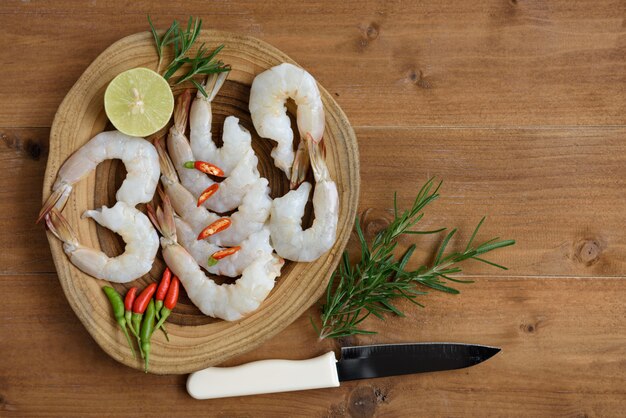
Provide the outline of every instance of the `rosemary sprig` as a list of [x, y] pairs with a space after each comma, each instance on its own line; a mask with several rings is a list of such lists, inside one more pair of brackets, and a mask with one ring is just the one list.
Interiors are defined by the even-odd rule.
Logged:
[[179, 29], [178, 26], [178, 22], [175, 20], [169, 28], [168, 28], [161, 38], [159, 36], [151, 20], [149, 15], [147, 15], [148, 21], [150, 26], [151, 32], [154, 38], [157, 52], [159, 58], [157, 68], [157, 72], [160, 72], [160, 67], [162, 62], [163, 52], [163, 48], [168, 45], [175, 41], [176, 36]]
[[420, 190], [411, 208], [399, 214], [396, 196], [394, 194], [394, 220], [383, 230], [377, 234], [371, 244], [367, 244], [357, 217], [355, 227], [361, 247], [361, 260], [352, 266], [346, 251], [343, 255], [342, 261], [328, 284], [325, 301], [321, 309], [321, 327], [311, 321], [320, 338], [336, 338], [359, 334], [375, 334], [375, 332], [363, 329], [360, 325], [371, 314], [384, 321], [384, 314], [405, 315], [391, 302], [396, 299], [405, 299], [421, 307], [416, 298], [427, 293], [419, 286], [455, 294], [460, 292], [447, 285], [447, 281], [463, 283], [472, 282], [450, 276], [462, 271], [458, 264], [469, 259], [477, 260], [502, 269], [507, 268], [482, 258], [481, 256], [496, 249], [512, 245], [516, 241], [495, 238], [474, 246], [474, 240], [485, 218], [480, 221], [463, 251], [446, 254], [446, 249], [448, 244], [458, 230], [454, 229], [445, 236], [430, 267], [422, 266], [412, 272], [404, 269], [417, 246], [411, 245], [400, 259], [396, 260], [394, 255], [397, 245], [397, 238], [403, 234], [430, 234], [440, 232], [445, 229], [430, 231], [416, 231], [411, 229], [423, 218], [423, 209], [439, 197], [438, 193], [441, 183], [435, 187], [434, 179], [430, 179]]
[[202, 20], [197, 18], [195, 20], [191, 17], [189, 17], [186, 29], [182, 30], [176, 21], [174, 21], [175, 27], [175, 35], [174, 42], [172, 42], [174, 50], [174, 58], [168, 66], [163, 76], [167, 80], [188, 61], [186, 55], [189, 50], [197, 38], [201, 30], [202, 24]]
[[214, 50], [210, 52], [203, 42], [194, 57], [186, 56], [199, 36], [202, 26], [202, 19], [190, 17], [184, 30], [176, 20], [175, 20], [167, 31], [160, 38], [148, 15], [148, 20], [152, 34], [154, 38], [159, 59], [157, 67], [157, 72], [159, 72], [162, 60], [164, 47], [172, 44], [174, 52], [174, 57], [165, 70], [163, 76], [167, 81], [180, 69], [187, 64], [189, 68], [174, 84], [179, 84], [189, 80], [205, 97], [209, 97], [203, 86], [198, 81], [192, 78], [198, 75], [205, 75], [213, 73], [230, 71], [230, 66], [226, 65], [221, 61], [215, 61], [216, 55], [223, 49], [224, 45], [219, 46]]
[[192, 59], [187, 58], [185, 62], [190, 63], [190, 67], [188, 71], [179, 78], [176, 82], [177, 85], [188, 80], [192, 82], [205, 97], [209, 97], [203, 86], [198, 81], [193, 78], [198, 75], [205, 75], [215, 73], [230, 71], [230, 66], [225, 64], [220, 60], [218, 61], [214, 61], [215, 56], [225, 47], [222, 44], [210, 53], [203, 43], [198, 50], [196, 56]]

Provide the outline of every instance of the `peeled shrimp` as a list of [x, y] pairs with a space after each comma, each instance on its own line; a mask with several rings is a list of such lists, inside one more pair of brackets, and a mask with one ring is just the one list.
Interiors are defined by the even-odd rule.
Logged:
[[223, 248], [204, 240], [196, 240], [197, 234], [192, 230], [191, 226], [184, 222], [181, 218], [175, 217], [176, 229], [177, 237], [180, 243], [192, 256], [197, 264], [212, 274], [234, 277], [239, 275], [256, 259], [265, 254], [272, 254], [273, 250], [270, 244], [270, 233], [268, 228], [264, 228], [252, 234], [246, 239], [238, 244], [242, 248], [232, 255], [224, 258], [214, 265], [209, 265], [208, 261], [210, 256]]
[[[39, 215], [39, 220], [45, 218], [48, 228], [64, 243], [63, 248], [73, 264], [86, 273], [96, 278], [123, 283], [131, 281], [141, 276], [150, 270], [158, 249], [158, 236], [147, 217], [136, 209], [135, 205], [152, 200], [160, 174], [158, 156], [154, 147], [147, 141], [141, 138], [128, 136], [117, 131], [99, 133], [72, 155], [61, 167], [51, 195], [45, 203]], [[104, 206], [100, 209], [86, 211], [83, 216], [92, 218], [101, 225], [121, 235], [127, 245], [123, 254], [112, 258], [100, 251], [81, 245], [68, 223], [60, 213], [69, 198], [73, 185], [95, 168], [99, 163], [108, 159], [121, 159], [126, 166], [127, 176], [115, 195], [118, 201], [111, 209]]]
[[179, 277], [191, 301], [206, 315], [231, 321], [237, 320], [257, 309], [273, 288], [275, 279], [279, 274], [284, 261], [274, 255], [265, 253], [254, 260], [243, 270], [242, 275], [234, 284], [227, 284], [217, 285], [214, 281], [207, 277], [191, 254], [178, 243], [176, 229], [171, 204], [168, 197], [164, 195], [163, 202], [163, 209], [159, 208], [156, 212], [149, 206], [149, 214], [153, 222], [162, 234], [161, 243], [162, 252], [165, 262], [175, 275]]
[[44, 205], [40, 213], [38, 221], [42, 219], [54, 206], [60, 212], [65, 205], [72, 190], [73, 185], [95, 169], [98, 164], [108, 159], [121, 159], [128, 174], [116, 194], [116, 199], [132, 206], [150, 201], [154, 194], [158, 181], [160, 172], [158, 157], [155, 149], [151, 143], [141, 138], [128, 136], [118, 131], [107, 131], [97, 135], [79, 149], [62, 165], [53, 186], [51, 195]]
[[[177, 101], [174, 117], [175, 122], [167, 139], [167, 147], [173, 163], [179, 175], [181, 184], [193, 194], [196, 198], [210, 186], [216, 183], [205, 174], [197, 170], [183, 167], [186, 162], [195, 160], [190, 144], [184, 134], [187, 118], [187, 110], [190, 99], [190, 94], [188, 90], [181, 95]], [[248, 186], [258, 179], [260, 175], [257, 168], [258, 160], [253, 150], [249, 149], [233, 169], [228, 177], [219, 184], [219, 189], [211, 198], [204, 202], [203, 206], [220, 213], [229, 211], [234, 209], [242, 203]]]
[[192, 104], [189, 116], [190, 134], [189, 141], [192, 152], [196, 160], [206, 161], [217, 166], [223, 170], [226, 176], [229, 176], [236, 166], [244, 157], [251, 148], [251, 135], [246, 129], [239, 125], [239, 119], [233, 116], [226, 117], [223, 128], [223, 146], [219, 149], [212, 139], [212, 116], [211, 103], [227, 77], [227, 71], [222, 73], [209, 75], [204, 86], [209, 95], [205, 97], [199, 90]]
[[146, 216], [135, 208], [122, 201], [118, 201], [112, 208], [105, 207], [95, 210], [87, 210], [82, 216], [91, 218], [101, 225], [120, 235], [126, 244], [124, 253], [116, 257], [109, 257], [101, 251], [81, 245], [67, 221], [54, 207], [46, 218], [47, 225], [51, 232], [64, 243], [62, 247], [72, 263], [82, 271], [96, 278], [118, 283], [127, 283], [149, 272], [151, 268], [159, 246], [158, 235]]
[[292, 190], [282, 197], [273, 200], [269, 224], [270, 228], [272, 244], [278, 255], [290, 260], [306, 262], [315, 260], [331, 248], [335, 241], [338, 219], [338, 194], [336, 184], [331, 179], [321, 152], [315, 144], [309, 143], [309, 152], [316, 182], [313, 198], [313, 207], [315, 218], [311, 227], [306, 230], [302, 230], [301, 221], [312, 185], [307, 182], [301, 184], [298, 189]]
[[[238, 245], [252, 234], [262, 229], [269, 215], [272, 201], [269, 195], [270, 190], [267, 179], [259, 178], [249, 186], [242, 202], [238, 207], [238, 211], [227, 217], [231, 222], [228, 228], [208, 238], [208, 242], [222, 246], [231, 246]], [[160, 140], [158, 140], [156, 146], [159, 156], [163, 173], [161, 181], [167, 194], [170, 198], [175, 212], [191, 227], [196, 237], [205, 228], [222, 217], [201, 206], [197, 207], [197, 199], [179, 182], [178, 177], [171, 161], [166, 153]], [[208, 199], [213, 199], [215, 194]]]
[[[284, 63], [263, 72], [255, 77], [252, 84], [250, 93], [249, 108], [255, 128], [261, 137], [268, 138], [276, 141], [277, 145], [272, 151], [271, 155], [274, 159], [275, 165], [286, 173], [291, 180], [292, 188], [300, 184], [306, 176], [308, 165], [307, 148], [305, 142], [313, 142], [317, 144], [322, 140], [325, 124], [325, 117], [320, 93], [315, 80], [307, 71], [288, 63]], [[297, 106], [297, 124], [301, 139], [297, 154], [293, 150], [293, 133], [285, 104], [288, 98], [292, 98]], [[295, 163], [297, 169], [292, 174], [291, 170]]]

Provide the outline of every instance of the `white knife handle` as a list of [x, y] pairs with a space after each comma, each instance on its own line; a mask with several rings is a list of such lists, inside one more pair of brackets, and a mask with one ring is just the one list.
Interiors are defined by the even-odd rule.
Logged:
[[232, 367], [211, 367], [190, 374], [187, 381], [187, 391], [194, 399], [208, 399], [237, 396], [313, 389], [339, 386], [335, 355], [332, 351], [318, 357], [307, 360], [263, 360]]

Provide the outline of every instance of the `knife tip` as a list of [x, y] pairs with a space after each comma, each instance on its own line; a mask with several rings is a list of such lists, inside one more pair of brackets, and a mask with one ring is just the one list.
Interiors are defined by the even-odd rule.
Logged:
[[484, 361], [496, 355], [497, 354], [503, 350], [499, 347], [485, 347], [486, 349], [484, 353], [484, 356], [483, 361]]

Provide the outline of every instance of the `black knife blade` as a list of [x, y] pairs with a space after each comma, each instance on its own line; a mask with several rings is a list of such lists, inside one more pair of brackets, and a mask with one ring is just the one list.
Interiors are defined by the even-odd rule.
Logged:
[[391, 344], [345, 347], [341, 348], [341, 359], [336, 363], [339, 380], [343, 381], [419, 373], [459, 369], [473, 366], [490, 358], [499, 352], [500, 348], [488, 346], [456, 343], [412, 343], [408, 344]]

